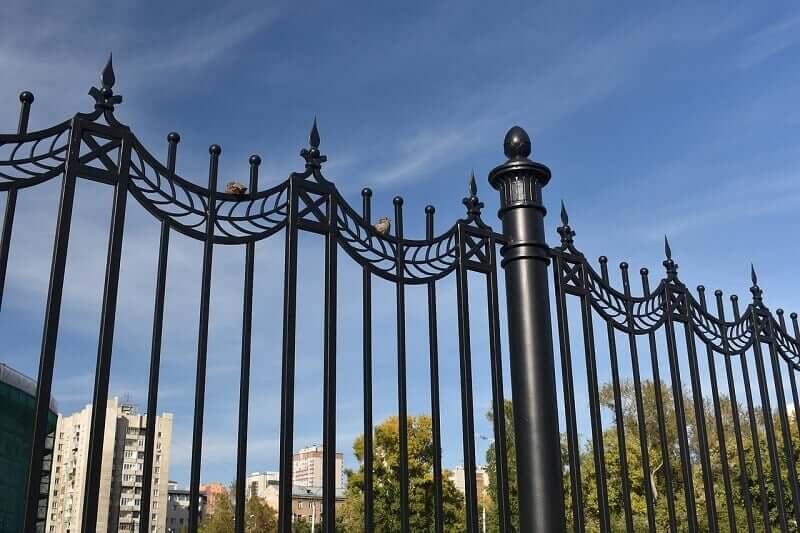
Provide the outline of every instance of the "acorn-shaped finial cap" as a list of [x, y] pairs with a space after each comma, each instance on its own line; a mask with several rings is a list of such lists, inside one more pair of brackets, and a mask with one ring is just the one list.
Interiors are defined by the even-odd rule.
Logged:
[[515, 125], [507, 132], [504, 141], [504, 152], [507, 158], [511, 159], [516, 158], [527, 158], [531, 152], [531, 141], [529, 136], [525, 130], [519, 126]]

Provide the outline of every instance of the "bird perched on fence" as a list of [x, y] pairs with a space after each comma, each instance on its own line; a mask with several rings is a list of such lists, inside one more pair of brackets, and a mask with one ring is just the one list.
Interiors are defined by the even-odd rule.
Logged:
[[383, 236], [387, 235], [389, 233], [391, 225], [388, 217], [381, 217], [375, 225], [373, 226], [377, 233]]
[[243, 195], [247, 193], [248, 188], [240, 182], [236, 181], [231, 181], [226, 184], [225, 192], [228, 193], [238, 195]]

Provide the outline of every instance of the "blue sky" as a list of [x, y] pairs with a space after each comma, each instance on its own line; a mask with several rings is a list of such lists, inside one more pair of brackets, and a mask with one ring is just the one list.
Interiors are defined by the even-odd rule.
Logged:
[[[566, 201], [579, 247], [591, 257], [607, 254], [612, 265], [624, 260], [660, 274], [663, 235], [668, 233], [683, 281], [747, 295], [750, 262], [755, 262], [768, 306], [796, 309], [799, 294], [793, 270], [800, 200], [800, 110], [797, 99], [800, 70], [800, 9], [774, 2], [767, 11], [745, 6], [659, 7], [630, 3], [607, 10], [587, 5], [534, 7], [520, 3], [398, 4], [253, 3], [230, 6], [192, 2], [109, 6], [88, 2], [39, 4], [11, 1], [0, 8], [0, 129], [15, 129], [20, 90], [35, 92], [30, 129], [44, 128], [92, 105], [85, 91], [95, 83], [109, 51], [114, 51], [118, 93], [126, 98], [116, 113], [154, 153], [165, 155], [167, 131], [181, 132], [178, 173], [198, 183], [206, 182], [208, 144], [222, 145], [220, 181], [246, 177], [248, 154], [263, 156], [261, 186], [276, 183], [303, 166], [300, 157], [313, 116], [318, 116], [327, 175], [356, 206], [362, 186], [374, 188], [374, 215], [391, 214], [394, 194], [405, 197], [406, 235], [423, 235], [425, 204], [435, 204], [439, 230], [461, 216], [469, 171], [475, 169], [486, 220], [496, 225], [497, 196], [484, 179], [488, 171], [502, 161], [502, 137], [510, 125], [521, 124], [533, 136], [533, 158], [550, 166], [554, 177], [545, 192], [549, 241], [555, 243], [559, 200]], [[83, 181], [78, 189], [54, 389], [62, 411], [73, 412], [91, 400], [111, 190]], [[58, 188], [54, 182], [21, 193], [0, 325], [0, 360], [35, 376]], [[214, 265], [203, 479], [229, 482], [234, 476], [243, 250], [217, 248]], [[176, 236], [171, 251], [159, 410], [175, 413], [172, 479], [188, 482], [201, 256], [201, 245]], [[142, 208], [130, 202], [110, 392], [145, 404], [158, 228]], [[248, 471], [277, 469], [279, 412], [282, 236], [258, 244]], [[301, 242], [296, 446], [321, 441], [321, 241], [305, 235]], [[361, 432], [360, 271], [341, 255], [338, 446], [352, 467], [351, 442]], [[461, 463], [461, 446], [454, 285], [447, 281], [440, 286], [444, 462], [447, 467]], [[393, 289], [375, 282], [375, 421], [396, 412]], [[429, 412], [424, 291], [408, 289], [409, 412]], [[480, 415], [490, 403], [481, 284], [473, 281], [476, 431], [489, 436], [492, 430]], [[481, 463], [487, 442], [478, 437], [478, 456]]]

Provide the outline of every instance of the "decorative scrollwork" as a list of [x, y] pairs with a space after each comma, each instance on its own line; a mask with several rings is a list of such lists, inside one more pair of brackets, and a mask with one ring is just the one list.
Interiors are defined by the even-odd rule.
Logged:
[[18, 135], [0, 135], [0, 190], [7, 190], [13, 186], [20, 188], [38, 184], [60, 174], [64, 171], [69, 143], [71, 127], [68, 120], [49, 129], [28, 134]]
[[668, 318], [667, 307], [677, 312], [672, 318], [685, 323], [700, 340], [716, 352], [729, 357], [747, 352], [755, 342], [771, 343], [786, 361], [800, 371], [800, 339], [788, 332], [783, 324], [763, 304], [763, 292], [758, 285], [755, 270], [751, 271], [753, 301], [742, 314], [732, 321], [727, 321], [711, 314], [705, 309], [704, 289], [700, 287], [702, 303], [696, 299], [678, 277], [678, 266], [672, 258], [672, 251], [666, 238], [664, 244], [666, 259], [664, 263], [666, 275], [653, 292], [641, 297], [630, 295], [627, 283], [627, 264], [622, 265], [626, 289], [625, 293], [618, 291], [609, 284], [606, 276], [598, 274], [574, 244], [575, 233], [569, 225], [568, 215], [562, 204], [560, 235], [562, 244], [551, 251], [559, 290], [588, 298], [591, 306], [603, 319], [618, 330], [635, 335], [654, 333]]
[[[145, 149], [137, 139], [133, 138], [130, 168], [130, 191], [145, 208], [160, 220], [165, 220], [175, 229], [186, 235], [203, 240], [208, 210], [208, 190], [178, 176], [162, 165]], [[288, 182], [283, 182], [276, 187], [243, 197], [225, 193], [217, 193], [214, 243], [233, 244], [262, 239], [278, 231], [285, 225], [288, 212], [287, 192]]]
[[417, 284], [429, 282], [443, 277], [453, 270], [456, 264], [457, 236], [456, 226], [434, 239], [424, 241], [405, 239], [400, 241], [394, 236], [380, 234], [359, 215], [342, 199], [338, 196], [337, 231], [339, 243], [348, 254], [360, 264], [367, 267], [371, 272], [387, 280], [397, 280], [397, 251], [399, 243], [403, 251], [404, 264], [403, 279], [406, 283]]

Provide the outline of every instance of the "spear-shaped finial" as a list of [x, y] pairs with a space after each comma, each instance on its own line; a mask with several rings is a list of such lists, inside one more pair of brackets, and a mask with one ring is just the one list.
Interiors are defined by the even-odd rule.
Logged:
[[667, 275], [667, 279], [673, 281], [677, 280], [677, 273], [678, 265], [673, 261], [672, 256], [672, 251], [667, 237], [665, 234], [664, 241], [664, 249], [666, 257], [666, 260], [662, 263], [666, 270]]
[[113, 65], [113, 56], [111, 53], [107, 62], [102, 71], [100, 78], [101, 84], [101, 88], [92, 87], [89, 91], [89, 95], [95, 99], [95, 108], [113, 111], [115, 105], [122, 102], [122, 96], [118, 95], [114, 95], [113, 88], [116, 81]]
[[462, 203], [466, 206], [468, 214], [478, 216], [481, 214], [481, 210], [484, 206], [477, 195], [477, 185], [473, 169], [471, 172], [468, 187], [469, 196], [463, 198]]
[[312, 127], [309, 137], [309, 143], [312, 148], [319, 148], [320, 142], [320, 137], [317, 125], [317, 119], [315, 115]]
[[561, 202], [561, 209], [560, 216], [562, 224], [557, 230], [561, 238], [562, 247], [567, 247], [573, 244], [575, 233], [569, 225], [569, 217], [563, 199]]
[[751, 276], [752, 286], [750, 290], [753, 296], [753, 301], [755, 305], [759, 306], [763, 304], [763, 292], [758, 283], [757, 275], [754, 268], [754, 266], [751, 262]]
[[321, 154], [319, 149], [320, 141], [320, 135], [318, 129], [316, 115], [309, 135], [309, 142], [310, 148], [301, 150], [300, 155], [305, 159], [307, 167], [320, 168], [322, 163], [327, 162], [327, 157]]
[[113, 68], [113, 55], [114, 54], [110, 53], [107, 63], [102, 72], [101, 76], [101, 80], [103, 88], [111, 89], [114, 85], [116, 80], [115, 75]]

